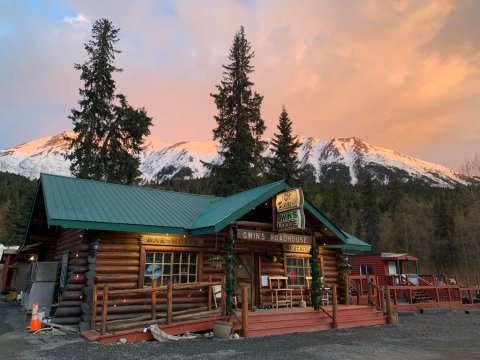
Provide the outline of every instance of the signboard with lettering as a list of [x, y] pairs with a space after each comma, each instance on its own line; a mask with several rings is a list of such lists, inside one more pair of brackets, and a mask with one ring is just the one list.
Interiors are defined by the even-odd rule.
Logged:
[[299, 208], [303, 208], [304, 202], [303, 191], [299, 188], [294, 189], [277, 194], [275, 199], [276, 207], [277, 212], [282, 212]]
[[278, 233], [261, 231], [249, 230], [237, 229], [237, 239], [252, 240], [270, 242], [289, 244], [312, 244], [312, 238], [311, 236], [287, 233]]
[[177, 246], [203, 246], [203, 240], [197, 238], [185, 237], [182, 235], [170, 235], [164, 234], [166, 235], [150, 235], [142, 236], [140, 242], [145, 245], [156, 245]]
[[278, 213], [276, 219], [276, 227], [278, 231], [287, 231], [297, 229], [305, 229], [305, 217], [304, 213], [302, 209], [295, 209], [297, 210], [285, 211], [287, 212]]
[[311, 246], [309, 245], [288, 244], [285, 244], [284, 243], [283, 248], [285, 252], [304, 253], [309, 253], [311, 249]]

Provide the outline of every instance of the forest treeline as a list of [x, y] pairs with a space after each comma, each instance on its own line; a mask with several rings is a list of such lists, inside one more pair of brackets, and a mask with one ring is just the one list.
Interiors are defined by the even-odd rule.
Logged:
[[[362, 184], [354, 186], [335, 183], [326, 184], [304, 181], [301, 185], [304, 190], [305, 197], [342, 229], [373, 245], [374, 251], [391, 252], [405, 252], [420, 257], [420, 272], [427, 273], [472, 275], [480, 274], [480, 220], [478, 210], [475, 205], [475, 195], [480, 195], [479, 189], [474, 187], [458, 187], [453, 189], [435, 188], [422, 185], [406, 184], [394, 180], [388, 185], [377, 185], [367, 178]], [[31, 208], [37, 183], [21, 176], [7, 173], [0, 173], [0, 244], [21, 244]], [[199, 179], [167, 181], [161, 184], [148, 184], [148, 186], [162, 189], [203, 194], [213, 194], [211, 181], [208, 177]]]

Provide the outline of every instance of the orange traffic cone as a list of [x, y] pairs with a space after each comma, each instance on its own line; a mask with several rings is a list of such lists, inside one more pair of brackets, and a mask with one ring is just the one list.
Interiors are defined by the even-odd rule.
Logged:
[[30, 325], [27, 329], [31, 330], [29, 331], [32, 332], [41, 329], [41, 325], [38, 314], [38, 310], [39, 302], [37, 302], [32, 305], [32, 316], [31, 320]]

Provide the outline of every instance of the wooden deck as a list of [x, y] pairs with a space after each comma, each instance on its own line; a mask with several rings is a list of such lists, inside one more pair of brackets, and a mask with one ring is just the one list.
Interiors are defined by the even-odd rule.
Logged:
[[[252, 337], [326, 330], [332, 329], [332, 320], [322, 311], [309, 308], [291, 308], [287, 309], [266, 309], [248, 313], [248, 336]], [[338, 328], [347, 328], [365, 326], [382, 325], [386, 324], [386, 319], [383, 313], [379, 311], [374, 307], [351, 305], [338, 305]], [[121, 338], [126, 338], [129, 343], [154, 339], [149, 331], [144, 332], [142, 327], [117, 332], [113, 332], [102, 335], [96, 331], [86, 331], [81, 334], [91, 341], [97, 341], [103, 344], [115, 343]], [[213, 322], [222, 319], [219, 316], [180, 322], [159, 326], [162, 330], [171, 335], [178, 335], [187, 332], [194, 332], [211, 331], [213, 327]], [[234, 329], [238, 334], [241, 330], [241, 325], [233, 317]], [[324, 306], [327, 313], [332, 311], [332, 306]]]

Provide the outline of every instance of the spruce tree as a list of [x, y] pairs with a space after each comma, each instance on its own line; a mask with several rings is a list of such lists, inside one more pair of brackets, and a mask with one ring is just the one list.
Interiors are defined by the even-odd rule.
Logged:
[[293, 184], [297, 183], [300, 175], [299, 162], [297, 158], [297, 150], [301, 145], [297, 136], [292, 136], [292, 123], [284, 106], [283, 107], [279, 119], [279, 123], [277, 127], [279, 134], [275, 134], [271, 142], [273, 155], [269, 160], [269, 174], [272, 179], [277, 180], [285, 179]]
[[113, 73], [124, 71], [114, 66], [115, 55], [121, 52], [113, 47], [118, 41], [118, 30], [108, 19], [101, 19], [94, 22], [92, 29], [92, 39], [84, 45], [89, 59], [84, 64], [75, 64], [75, 69], [81, 71], [81, 79], [84, 83], [84, 87], [80, 89], [79, 109], [72, 109], [70, 117], [73, 123], [74, 137], [66, 137], [71, 153], [65, 156], [72, 162], [71, 169], [73, 175], [81, 178], [111, 181], [121, 183], [133, 183], [137, 177], [139, 164], [138, 155], [142, 149], [143, 137], [150, 133], [149, 128], [151, 121], [143, 109], [135, 110], [129, 106], [124, 96], [115, 94], [116, 87]]
[[380, 217], [380, 210], [378, 204], [378, 195], [375, 189], [373, 181], [369, 173], [367, 174], [362, 185], [361, 196], [362, 203], [361, 214], [363, 232], [364, 236], [363, 235], [364, 240], [372, 245], [374, 249], [377, 249], [380, 237], [380, 231], [379, 227]]
[[243, 25], [234, 37], [229, 57], [230, 63], [223, 66], [224, 70], [221, 82], [217, 87], [218, 93], [211, 94], [219, 111], [215, 118], [218, 127], [213, 130], [213, 139], [219, 141], [219, 152], [222, 162], [217, 164], [205, 164], [210, 170], [214, 182], [215, 192], [219, 195], [228, 195], [248, 189], [257, 185], [258, 181], [258, 174], [261, 170], [262, 160], [261, 155], [266, 143], [260, 139], [265, 129], [265, 125], [260, 113], [263, 97], [251, 89], [254, 83], [248, 77], [253, 72], [254, 68], [251, 64], [254, 54], [246, 37]]

